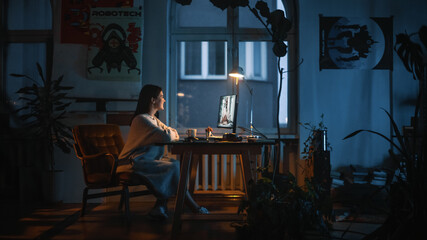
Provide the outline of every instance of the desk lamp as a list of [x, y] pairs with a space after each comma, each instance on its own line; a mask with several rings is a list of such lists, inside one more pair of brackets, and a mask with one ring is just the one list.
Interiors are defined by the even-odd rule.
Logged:
[[[244, 73], [242, 68], [240, 67], [236, 67], [238, 68], [233, 68], [231, 72], [230, 71], [229, 76], [234, 78], [235, 80], [236, 90], [237, 100], [238, 102], [239, 96], [239, 81], [240, 79], [244, 79]], [[250, 135], [247, 137], [252, 138], [257, 138], [258, 136], [253, 135], [253, 88], [250, 88], [250, 87], [245, 80], [245, 85], [247, 86], [251, 97], [250, 102], [250, 107], [251, 105], [250, 112]], [[236, 123], [234, 126], [233, 132], [235, 133]]]
[[244, 73], [242, 68], [240, 67], [234, 67], [229, 74], [230, 77], [234, 78], [234, 83], [236, 87], [236, 108], [235, 112], [236, 116], [234, 120], [235, 120], [235, 123], [233, 125], [233, 133], [236, 133], [237, 119], [237, 109], [239, 101], [239, 79], [243, 79], [244, 77]]

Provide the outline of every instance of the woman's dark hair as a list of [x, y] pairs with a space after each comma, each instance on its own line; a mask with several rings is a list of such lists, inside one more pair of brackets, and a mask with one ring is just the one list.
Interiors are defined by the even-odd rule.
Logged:
[[153, 98], [157, 98], [162, 90], [162, 88], [158, 86], [149, 84], [147, 84], [141, 89], [136, 109], [132, 119], [139, 114], [148, 113], [150, 106], [152, 97]]

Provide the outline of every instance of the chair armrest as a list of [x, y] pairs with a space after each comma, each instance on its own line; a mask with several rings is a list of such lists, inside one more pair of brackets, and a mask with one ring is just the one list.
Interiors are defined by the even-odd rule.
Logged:
[[79, 145], [74, 143], [73, 146], [77, 157], [81, 160], [82, 160], [83, 156], [82, 152], [81, 151], [79, 146], [77, 146]]
[[95, 172], [104, 173], [109, 173], [110, 177], [110, 183], [114, 180], [117, 167], [118, 163], [118, 158], [113, 155], [114, 154], [106, 153], [97, 153], [99, 154], [87, 155], [83, 156], [82, 159], [82, 163], [83, 169], [87, 175], [88, 174]]

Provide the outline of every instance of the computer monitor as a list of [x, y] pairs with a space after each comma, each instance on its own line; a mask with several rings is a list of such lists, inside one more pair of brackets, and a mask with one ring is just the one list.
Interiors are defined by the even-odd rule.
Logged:
[[225, 95], [220, 97], [219, 106], [218, 116], [217, 127], [222, 128], [228, 128], [233, 129], [233, 133], [235, 131], [237, 112], [237, 108], [236, 95]]

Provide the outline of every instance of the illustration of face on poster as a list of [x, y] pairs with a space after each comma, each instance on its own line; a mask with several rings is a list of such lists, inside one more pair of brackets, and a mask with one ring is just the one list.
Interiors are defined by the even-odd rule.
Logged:
[[87, 75], [88, 79], [103, 80], [139, 81], [141, 76], [142, 42], [142, 22], [143, 13], [141, 8], [95, 8], [91, 10], [91, 34], [92, 40], [88, 50], [88, 60]]

